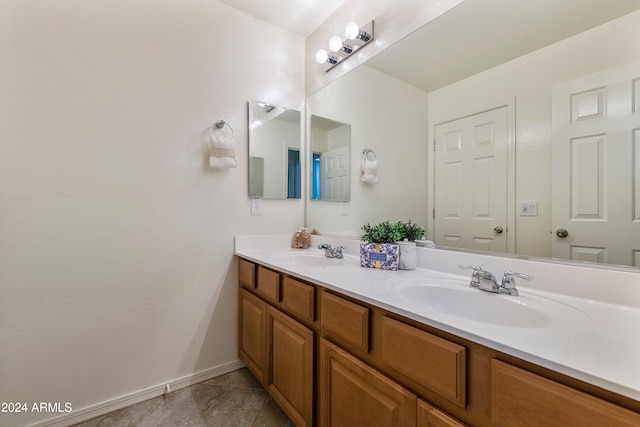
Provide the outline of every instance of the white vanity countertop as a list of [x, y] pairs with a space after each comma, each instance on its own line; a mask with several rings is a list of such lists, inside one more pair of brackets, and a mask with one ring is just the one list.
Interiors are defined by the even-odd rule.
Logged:
[[[300, 254], [321, 255], [322, 251], [314, 249], [319, 239], [313, 235], [313, 249], [302, 250], [288, 248], [291, 236], [275, 236], [271, 239], [261, 236], [237, 236], [235, 254], [242, 257], [377, 306], [400, 315], [443, 330], [486, 346], [640, 401], [640, 311], [635, 300], [628, 305], [596, 300], [589, 293], [584, 297], [566, 292], [556, 293], [534, 287], [535, 279], [531, 282], [517, 281], [520, 297], [507, 297], [468, 288], [470, 273], [443, 268], [423, 267], [421, 260], [428, 252], [419, 254], [419, 269], [408, 271], [388, 271], [360, 267], [354, 241], [347, 247], [345, 260], [330, 259], [324, 266], [311, 265], [295, 261]], [[541, 306], [550, 321], [529, 328], [526, 319], [515, 319], [509, 324], [473, 320], [473, 306], [483, 301], [496, 302], [484, 298], [510, 298], [512, 302], [544, 302]], [[458, 315], [439, 309], [437, 301], [429, 300], [428, 304], [413, 300], [401, 292], [406, 283], [419, 282], [424, 279], [456, 290], [462, 298], [469, 299], [469, 311], [464, 310]], [[456, 258], [449, 264], [477, 264], [478, 259], [468, 259], [467, 254], [429, 249], [431, 254]], [[517, 267], [527, 269], [522, 273], [538, 274], [540, 266], [518, 260]], [[633, 296], [640, 292], [640, 285], [636, 277], [632, 277], [638, 289], [630, 291]], [[517, 304], [508, 304], [509, 311], [513, 311]], [[593, 270], [585, 268], [587, 275], [593, 276]], [[614, 273], [611, 280], [617, 280]]]

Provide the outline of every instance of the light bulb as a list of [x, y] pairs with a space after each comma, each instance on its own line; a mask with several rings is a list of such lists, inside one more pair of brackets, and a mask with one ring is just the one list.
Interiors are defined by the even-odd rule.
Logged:
[[315, 58], [317, 63], [321, 64], [326, 63], [329, 57], [328, 52], [324, 49], [318, 49], [315, 54]]
[[345, 31], [345, 37], [350, 40], [354, 40], [358, 37], [360, 33], [360, 29], [359, 25], [355, 22], [351, 22], [346, 26]]
[[329, 41], [329, 46], [330, 50], [334, 52], [338, 52], [342, 50], [343, 46], [343, 42], [341, 38], [338, 36], [333, 36]]

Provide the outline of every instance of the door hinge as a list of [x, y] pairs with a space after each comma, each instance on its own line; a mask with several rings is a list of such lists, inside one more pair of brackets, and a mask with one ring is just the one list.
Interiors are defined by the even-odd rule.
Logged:
[[436, 208], [432, 209], [432, 218], [436, 219], [435, 218], [435, 209]]

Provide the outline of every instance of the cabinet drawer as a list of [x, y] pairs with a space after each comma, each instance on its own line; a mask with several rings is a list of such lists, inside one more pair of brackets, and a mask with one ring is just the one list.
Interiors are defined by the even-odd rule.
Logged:
[[492, 358], [491, 364], [492, 376], [492, 423], [497, 426], [565, 426], [572, 425], [585, 427], [608, 426], [622, 426], [631, 427], [640, 425], [640, 414], [623, 408], [572, 388]]
[[239, 259], [238, 268], [238, 272], [239, 284], [244, 287], [251, 288], [255, 288], [255, 274], [256, 268], [254, 263], [243, 259]]
[[323, 337], [336, 338], [344, 343], [350, 344], [356, 348], [365, 352], [369, 352], [369, 329], [370, 319], [369, 309], [327, 292], [323, 292], [321, 299], [321, 329]]
[[279, 303], [280, 297], [280, 274], [274, 271], [268, 269], [262, 266], [258, 266], [257, 273], [256, 290], [266, 298]]
[[313, 321], [315, 317], [315, 289], [313, 286], [287, 276], [283, 277], [282, 290], [282, 306], [286, 309], [311, 321]]
[[401, 322], [385, 316], [382, 320], [382, 341], [381, 352], [384, 363], [391, 368], [407, 377], [409, 381], [413, 381], [463, 407], [466, 405], [466, 348], [457, 344]]

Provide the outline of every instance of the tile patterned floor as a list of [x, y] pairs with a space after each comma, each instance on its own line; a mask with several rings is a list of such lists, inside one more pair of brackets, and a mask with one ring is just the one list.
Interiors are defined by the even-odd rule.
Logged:
[[168, 395], [154, 398], [76, 425], [73, 427], [178, 427], [182, 426], [259, 427], [287, 427], [294, 426], [269, 395], [245, 368], [173, 392]]

